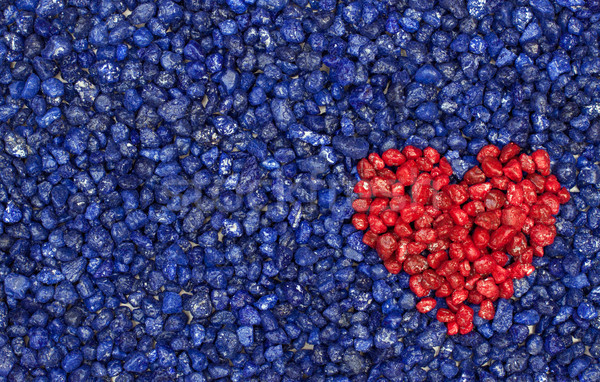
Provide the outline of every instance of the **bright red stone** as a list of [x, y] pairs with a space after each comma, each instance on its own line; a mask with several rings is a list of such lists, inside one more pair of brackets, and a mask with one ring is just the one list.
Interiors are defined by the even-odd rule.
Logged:
[[428, 297], [427, 298], [423, 298], [416, 306], [417, 310], [422, 313], [426, 313], [434, 309], [436, 305], [436, 301], [434, 298]]
[[365, 230], [367, 229], [369, 224], [368, 223], [367, 215], [364, 213], [356, 213], [352, 218], [352, 223], [354, 227], [358, 230]]
[[383, 160], [387, 166], [399, 166], [405, 162], [406, 161], [406, 157], [399, 150], [395, 149], [388, 149], [383, 153], [382, 158]]
[[499, 159], [501, 163], [506, 163], [510, 161], [510, 160], [518, 155], [520, 151], [520, 147], [514, 143], [510, 142], [503, 147], [500, 154]]
[[380, 170], [384, 168], [386, 164], [385, 163], [381, 157], [376, 153], [372, 153], [368, 155], [368, 159], [369, 161], [373, 166], [376, 170]]

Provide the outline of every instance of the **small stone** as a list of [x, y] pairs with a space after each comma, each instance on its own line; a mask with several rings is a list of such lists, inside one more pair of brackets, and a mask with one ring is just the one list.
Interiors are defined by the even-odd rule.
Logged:
[[366, 157], [369, 151], [369, 143], [362, 138], [349, 137], [343, 136], [334, 136], [332, 143], [334, 148], [340, 152], [344, 155], [349, 157], [353, 159], [360, 159]]
[[4, 211], [3, 216], [3, 222], [9, 224], [13, 224], [19, 222], [23, 216], [23, 214], [16, 204], [12, 201], [9, 201]]
[[5, 149], [7, 153], [18, 158], [27, 158], [27, 146], [25, 138], [21, 136], [9, 131], [4, 136]]
[[28, 278], [22, 275], [11, 273], [6, 276], [4, 280], [4, 290], [7, 296], [17, 299], [24, 299], [27, 291], [31, 285], [31, 284]]

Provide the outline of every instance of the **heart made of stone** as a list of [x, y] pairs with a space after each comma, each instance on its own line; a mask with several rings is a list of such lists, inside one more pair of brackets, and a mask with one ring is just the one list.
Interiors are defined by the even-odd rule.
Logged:
[[376, 250], [388, 270], [395, 274], [403, 270], [410, 275], [409, 287], [421, 300], [416, 307], [423, 314], [434, 309], [438, 301], [431, 294], [440, 299], [445, 299], [446, 306], [437, 310], [436, 316], [438, 320], [447, 324], [448, 335], [465, 334], [473, 329], [474, 310], [468, 304], [479, 305], [479, 316], [490, 321], [495, 315], [494, 302], [499, 298], [509, 299], [513, 294], [513, 281], [531, 274], [535, 269], [532, 263], [534, 256], [543, 256], [544, 247], [553, 243], [556, 233], [555, 218], [560, 206], [570, 200], [570, 194], [550, 172], [550, 158], [546, 151], [538, 150], [529, 155], [525, 153], [515, 144], [509, 143], [501, 149], [493, 145], [484, 146], [477, 155], [478, 165], [466, 172], [462, 180], [456, 180], [450, 163], [433, 148], [420, 149], [409, 145], [402, 150], [390, 149], [381, 154], [373, 153], [358, 162], [358, 173], [361, 178], [353, 190], [359, 196], [353, 203], [355, 213], [351, 221], [358, 230], [365, 230], [363, 242]]

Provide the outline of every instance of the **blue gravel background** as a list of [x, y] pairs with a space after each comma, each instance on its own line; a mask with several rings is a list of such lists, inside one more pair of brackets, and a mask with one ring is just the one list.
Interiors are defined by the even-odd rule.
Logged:
[[[0, 381], [335, 381], [600, 381], [600, 192], [600, 2], [596, 0], [356, 0], [0, 0]], [[474, 332], [449, 338], [433, 312], [418, 314], [406, 274], [390, 275], [349, 223], [356, 162], [369, 153], [411, 145], [436, 148], [450, 160], [458, 179], [476, 162], [474, 155], [486, 144], [504, 145], [513, 141], [529, 152], [544, 147], [552, 158], [554, 175], [575, 193], [557, 217], [558, 238], [535, 263], [535, 273], [515, 283], [515, 299], [498, 301], [496, 317], [490, 322], [477, 318]]]

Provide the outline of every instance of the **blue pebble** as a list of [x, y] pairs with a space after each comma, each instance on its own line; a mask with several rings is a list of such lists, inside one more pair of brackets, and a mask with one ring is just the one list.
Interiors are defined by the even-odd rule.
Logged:
[[418, 119], [428, 122], [432, 122], [436, 121], [439, 117], [439, 110], [436, 104], [432, 102], [429, 102], [422, 104], [416, 109], [415, 114]]
[[8, 297], [19, 299], [25, 299], [26, 293], [30, 287], [31, 283], [28, 278], [22, 275], [12, 273], [5, 276], [4, 283], [4, 291]]
[[560, 75], [567, 72], [571, 71], [571, 66], [569, 60], [569, 58], [562, 54], [557, 53], [547, 67], [548, 74], [551, 80], [553, 81], [557, 80]]
[[501, 299], [498, 303], [495, 316], [492, 322], [492, 329], [496, 332], [501, 333], [505, 333], [509, 330], [512, 325], [513, 317], [513, 307], [511, 303], [507, 300]]
[[431, 85], [435, 84], [441, 80], [442, 76], [440, 72], [431, 65], [423, 65], [415, 74], [414, 79], [418, 82], [424, 84]]
[[515, 322], [520, 324], [527, 325], [534, 325], [538, 323], [540, 318], [538, 313], [534, 310], [528, 310], [526, 311], [520, 312], [516, 314], [515, 313], [514, 320]]
[[237, 334], [239, 341], [242, 346], [250, 346], [254, 343], [254, 339], [253, 330], [252, 326], [241, 326], [237, 328]]
[[6, 206], [6, 207], [4, 211], [2, 220], [4, 223], [11, 224], [17, 223], [21, 220], [23, 216], [23, 212], [21, 210], [13, 201], [9, 201]]
[[578, 306], [577, 311], [578, 316], [587, 321], [595, 319], [598, 315], [597, 309], [594, 305], [590, 303], [585, 302], [583, 303], [582, 303]]
[[127, 358], [124, 363], [123, 367], [126, 371], [136, 373], [140, 373], [145, 372], [149, 365], [149, 360], [143, 353], [139, 352], [132, 352]]
[[165, 292], [163, 296], [162, 312], [166, 314], [173, 314], [181, 312], [182, 308], [182, 299], [180, 295], [176, 293], [172, 292]]
[[274, 307], [278, 300], [278, 297], [275, 295], [267, 295], [262, 297], [254, 304], [258, 309], [263, 311], [271, 309]]

